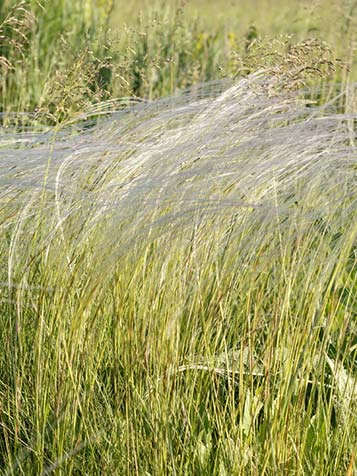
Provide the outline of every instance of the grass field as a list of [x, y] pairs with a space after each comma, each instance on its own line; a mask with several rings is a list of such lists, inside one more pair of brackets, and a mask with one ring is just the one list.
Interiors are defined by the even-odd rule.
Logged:
[[0, 442], [0, 475], [81, 475], [354, 476], [357, 472], [357, 159], [356, 144], [357, 104], [355, 23], [357, 4], [352, 2], [269, 2], [228, 2], [194, 1], [160, 8], [149, 2], [36, 0], [0, 3]]

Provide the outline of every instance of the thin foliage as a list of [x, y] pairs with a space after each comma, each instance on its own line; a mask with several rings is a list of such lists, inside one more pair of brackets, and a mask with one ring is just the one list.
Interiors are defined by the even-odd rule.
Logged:
[[0, 141], [1, 325], [0, 345], [3, 351], [0, 361], [1, 426], [0, 459], [6, 474], [224, 474], [245, 475], [295, 474], [333, 475], [350, 473], [356, 442], [357, 267], [356, 114], [339, 112], [340, 96], [353, 93], [336, 90], [334, 98], [323, 106], [304, 99], [306, 94], [284, 87], [285, 77], [266, 69], [236, 80], [224, 80], [198, 85], [164, 99], [149, 101], [106, 102], [91, 108], [61, 126], [23, 129], [2, 129]]

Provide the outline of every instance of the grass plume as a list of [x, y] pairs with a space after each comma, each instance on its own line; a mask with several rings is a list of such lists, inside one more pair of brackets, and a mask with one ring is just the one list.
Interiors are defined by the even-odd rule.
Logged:
[[113, 112], [113, 102], [99, 104], [65, 125], [17, 131], [3, 128], [0, 140], [1, 318], [0, 407], [0, 463], [6, 474], [112, 474], [269, 475], [276, 474], [345, 475], [350, 470], [356, 445], [357, 270], [356, 113], [341, 113], [339, 101], [346, 92], [337, 90], [329, 102], [321, 106], [304, 99], [305, 94], [283, 87], [282, 78], [263, 70], [234, 81], [226, 79], [188, 88], [185, 92], [151, 102], [142, 100]]

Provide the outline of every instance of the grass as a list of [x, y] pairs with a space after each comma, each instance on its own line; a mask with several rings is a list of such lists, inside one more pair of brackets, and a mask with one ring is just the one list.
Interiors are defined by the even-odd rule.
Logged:
[[[0, 137], [0, 347], [0, 472], [5, 475], [277, 475], [352, 476], [356, 470], [357, 314], [356, 89], [351, 51], [346, 47], [345, 69], [323, 39], [267, 39], [243, 36], [223, 65], [217, 60], [227, 56], [220, 37], [204, 37], [200, 23], [190, 23], [184, 11], [145, 21], [116, 42], [104, 28], [116, 15], [110, 4], [92, 3], [92, 8], [102, 8], [101, 25], [92, 23], [91, 9], [66, 10], [70, 4], [62, 1], [53, 12], [33, 2], [1, 6], [10, 9], [1, 24], [8, 33], [1, 46], [3, 124]], [[50, 41], [45, 25], [49, 18], [60, 22]], [[37, 71], [24, 75], [36, 57], [47, 80]], [[62, 41], [73, 46], [60, 56]], [[134, 92], [134, 98], [113, 99]]]
[[[337, 3], [325, 0], [320, 5], [312, 3], [306, 11], [306, 4], [293, 1], [281, 2], [277, 1], [269, 7], [270, 15], [265, 15], [264, 0], [257, 1], [255, 8], [227, 6], [226, 16], [219, 15], [211, 1], [203, 8], [200, 2], [156, 4], [155, 10], [147, 8], [139, 16], [141, 3], [129, 2], [136, 14], [128, 17], [129, 3], [94, 0], [46, 0], [40, 4], [37, 0], [7, 1], [0, 5], [0, 63], [2, 78], [0, 88], [0, 110], [8, 115], [18, 112], [35, 112], [42, 122], [56, 124], [70, 118], [76, 113], [85, 111], [91, 104], [114, 98], [132, 96], [152, 99], [172, 94], [177, 90], [201, 82], [244, 74], [248, 69], [253, 71], [280, 61], [276, 53], [285, 55], [297, 45], [316, 42], [306, 66], [315, 65], [310, 61], [323, 53], [324, 58], [337, 66], [327, 82], [326, 77], [314, 82], [320, 92], [329, 83], [341, 83], [343, 89], [356, 80], [355, 46], [356, 16], [356, 3], [350, 0]], [[213, 26], [208, 19], [218, 17]], [[329, 98], [319, 96], [322, 103]]]

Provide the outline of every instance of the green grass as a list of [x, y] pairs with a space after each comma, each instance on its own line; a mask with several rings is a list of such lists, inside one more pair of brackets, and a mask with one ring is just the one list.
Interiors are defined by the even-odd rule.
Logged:
[[[34, 112], [44, 121], [55, 123], [62, 122], [96, 102], [124, 96], [135, 96], [153, 99], [174, 93], [178, 89], [200, 82], [244, 74], [242, 67], [254, 70], [282, 60], [276, 56], [276, 51], [287, 54], [292, 46], [314, 39], [316, 43], [313, 59], [321, 56], [321, 47], [325, 52], [324, 58], [336, 65], [330, 72], [328, 83], [341, 83], [341, 90], [356, 80], [355, 38], [356, 24], [356, 3], [350, 0], [340, 2], [324, 1], [307, 5], [294, 1], [268, 3], [261, 0], [251, 5], [243, 2], [236, 7], [229, 4], [218, 11], [213, 2], [157, 3], [151, 8], [140, 2], [86, 0], [20, 1], [9, 0], [0, 4], [0, 56], [1, 60], [0, 107], [1, 112]], [[314, 82], [319, 91], [326, 83], [326, 77]], [[322, 103], [327, 98], [318, 97]], [[310, 60], [304, 66], [311, 66]]]
[[[323, 2], [320, 11], [313, 3], [309, 8], [322, 14], [315, 40], [310, 38], [312, 18], [307, 12], [297, 24], [289, 19], [302, 14], [298, 2], [275, 2], [270, 15], [253, 6], [235, 17], [230, 9], [215, 25], [208, 18], [214, 3], [195, 21], [189, 18], [193, 8], [203, 11], [198, 0], [180, 10], [169, 8], [158, 17], [144, 10], [141, 22], [128, 18], [129, 29], [116, 36], [106, 28], [117, 23], [119, 4], [57, 1], [50, 3], [24, 2], [12, 8], [9, 2], [0, 3], [0, 49], [2, 126], [0, 137], [0, 470], [3, 475], [137, 475], [352, 476], [356, 470], [357, 426], [357, 296], [356, 97], [353, 28], [346, 13], [353, 3], [340, 4], [341, 14], [332, 22], [336, 4]], [[218, 79], [180, 94], [176, 89]], [[279, 33], [296, 33], [295, 38], [275, 37]], [[114, 98], [135, 95], [137, 101]], [[350, 67], [339, 66], [339, 57]]]

